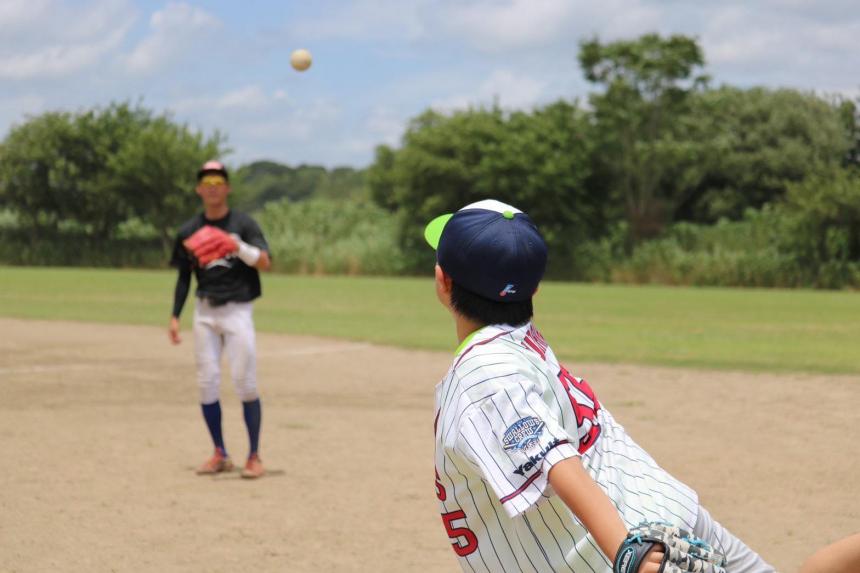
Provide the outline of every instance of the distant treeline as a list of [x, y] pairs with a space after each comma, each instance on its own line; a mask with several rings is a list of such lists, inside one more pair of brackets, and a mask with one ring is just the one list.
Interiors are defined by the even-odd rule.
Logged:
[[[398, 147], [378, 146], [373, 164], [362, 170], [259, 161], [238, 167], [231, 175], [233, 206], [257, 214], [271, 241], [276, 268], [286, 272], [380, 274], [429, 273], [434, 253], [422, 243], [422, 226], [434, 216], [490, 196], [511, 203], [530, 213], [551, 245], [549, 277], [565, 279], [707, 285], [860, 287], [860, 120], [855, 101], [794, 90], [711, 86], [697, 41], [683, 36], [648, 35], [629, 41], [602, 43], [596, 39], [582, 42], [578, 59], [586, 79], [595, 86], [587, 101], [563, 100], [522, 112], [484, 106], [445, 114], [430, 109], [410, 121]], [[19, 264], [162, 265], [176, 225], [200, 207], [193, 190], [195, 166], [225, 151], [220, 133], [209, 137], [142, 108], [119, 104], [78, 114], [47, 113], [13, 128], [0, 148], [0, 261]]]

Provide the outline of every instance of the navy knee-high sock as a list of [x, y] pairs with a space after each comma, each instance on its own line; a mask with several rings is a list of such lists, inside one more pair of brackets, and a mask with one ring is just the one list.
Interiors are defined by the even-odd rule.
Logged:
[[222, 433], [222, 416], [220, 402], [217, 401], [211, 404], [202, 404], [202, 412], [211, 436], [214, 443], [215, 447], [219, 449], [226, 455], [226, 450], [224, 444]]
[[259, 399], [247, 402], [243, 402], [243, 413], [249, 436], [250, 446], [250, 455], [257, 454], [259, 443], [259, 437], [261, 422], [261, 403]]

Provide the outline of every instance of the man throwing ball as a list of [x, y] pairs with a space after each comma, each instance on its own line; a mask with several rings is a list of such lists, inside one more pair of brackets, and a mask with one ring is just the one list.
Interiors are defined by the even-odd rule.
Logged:
[[568, 571], [602, 573], [773, 573], [774, 569], [709, 515], [693, 490], [662, 469], [626, 432], [599, 400], [592, 386], [563, 367], [533, 321], [533, 299], [546, 267], [548, 249], [536, 226], [524, 212], [495, 200], [485, 200], [432, 220], [424, 235], [436, 252], [435, 281], [438, 300], [451, 312], [459, 343], [449, 371], [436, 388], [435, 439], [436, 493], [446, 533], [464, 571]]
[[261, 406], [256, 383], [256, 361], [255, 336], [252, 313], [252, 301], [261, 295], [259, 270], [268, 270], [271, 264], [266, 241], [260, 228], [252, 218], [228, 207], [227, 197], [230, 191], [228, 172], [219, 161], [208, 161], [198, 171], [196, 193], [200, 196], [204, 210], [180, 226], [170, 264], [178, 269], [173, 309], [169, 325], [169, 338], [173, 344], [181, 343], [179, 318], [190, 288], [192, 270], [197, 280], [196, 299], [193, 322], [197, 376], [203, 415], [214, 444], [214, 454], [197, 470], [198, 474], [212, 474], [233, 469], [223, 438], [219, 397], [221, 356], [226, 350], [235, 389], [241, 400], [250, 443], [250, 451], [241, 477], [257, 478], [263, 475], [264, 469], [258, 453], [261, 418]]

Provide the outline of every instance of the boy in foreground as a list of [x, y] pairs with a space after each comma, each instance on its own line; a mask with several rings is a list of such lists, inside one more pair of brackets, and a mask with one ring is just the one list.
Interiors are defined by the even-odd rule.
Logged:
[[445, 528], [464, 571], [551, 571], [647, 573], [686, 571], [743, 573], [771, 573], [775, 569], [709, 516], [693, 490], [670, 475], [631, 439], [600, 402], [588, 383], [565, 370], [532, 322], [532, 300], [546, 267], [547, 246], [528, 216], [512, 206], [489, 199], [469, 205], [454, 214], [437, 217], [428, 225], [424, 236], [437, 251], [436, 288], [439, 301], [452, 312], [460, 344], [452, 367], [436, 389], [435, 440], [436, 491]]

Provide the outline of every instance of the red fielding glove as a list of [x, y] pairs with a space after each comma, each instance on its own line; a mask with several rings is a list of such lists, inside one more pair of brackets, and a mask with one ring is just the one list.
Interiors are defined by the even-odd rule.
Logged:
[[197, 259], [200, 266], [205, 266], [211, 262], [236, 252], [239, 246], [236, 240], [230, 235], [224, 231], [214, 226], [207, 225], [198, 230], [190, 237], [182, 243]]

